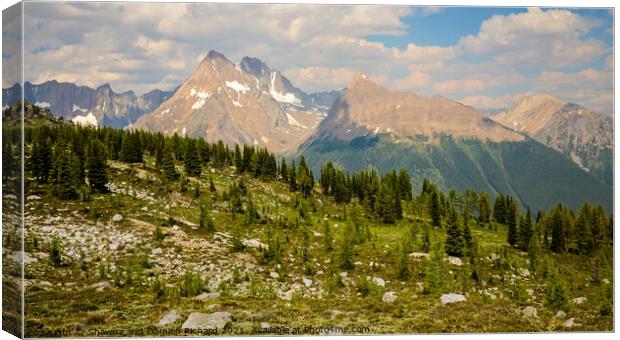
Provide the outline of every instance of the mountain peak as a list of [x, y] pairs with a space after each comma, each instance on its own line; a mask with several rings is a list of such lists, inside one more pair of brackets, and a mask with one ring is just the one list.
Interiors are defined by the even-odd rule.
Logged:
[[253, 57], [246, 56], [241, 60], [240, 65], [241, 69], [258, 77], [262, 77], [265, 73], [269, 71], [269, 69], [265, 63], [261, 60], [257, 58]]
[[549, 94], [544, 93], [542, 94], [528, 94], [521, 96], [517, 102], [517, 105], [539, 105], [547, 103], [552, 103], [558, 105], [562, 105], [566, 103], [557, 98]]
[[220, 59], [225, 60], [227, 61], [228, 59], [221, 53], [215, 50], [210, 50], [206, 56], [203, 60], [203, 62], [206, 61]]

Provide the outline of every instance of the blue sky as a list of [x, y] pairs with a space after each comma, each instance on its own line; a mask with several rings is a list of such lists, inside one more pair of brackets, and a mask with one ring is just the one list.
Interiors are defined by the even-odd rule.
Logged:
[[[131, 90], [142, 93], [155, 88], [170, 89], [180, 84], [196, 67], [210, 49], [219, 50], [235, 63], [245, 56], [259, 57], [271, 67], [280, 70], [297, 86], [307, 91], [320, 91], [344, 87], [360, 71], [387, 88], [427, 95], [439, 94], [480, 108], [500, 108], [512, 105], [520, 96], [530, 93], [548, 93], [567, 101], [580, 103], [606, 115], [613, 113], [613, 14], [606, 9], [374, 6], [263, 5], [160, 3], [27, 3], [25, 7], [26, 23], [25, 61], [31, 66], [26, 71], [26, 78], [36, 83], [54, 79], [95, 87], [109, 82], [115, 91]], [[11, 56], [3, 53], [3, 62], [10, 62]]]

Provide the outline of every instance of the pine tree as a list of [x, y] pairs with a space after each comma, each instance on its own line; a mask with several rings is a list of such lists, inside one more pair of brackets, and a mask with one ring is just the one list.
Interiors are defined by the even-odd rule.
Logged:
[[398, 277], [402, 280], [406, 281], [406, 280], [410, 279], [411, 275], [411, 268], [412, 262], [411, 258], [406, 250], [404, 245], [400, 248], [400, 253], [398, 267]]
[[47, 136], [44, 132], [44, 128], [35, 129], [35, 136], [32, 145], [31, 153], [29, 161], [29, 166], [33, 177], [38, 181], [42, 183], [47, 182], [51, 161], [50, 157], [52, 153], [51, 148], [47, 140]]
[[527, 249], [530, 266], [530, 270], [534, 273], [538, 270], [539, 266], [540, 259], [541, 253], [541, 248], [539, 234], [537, 230], [533, 230], [532, 236], [528, 245], [528, 249]]
[[440, 227], [441, 225], [441, 207], [439, 199], [439, 196], [436, 190], [434, 190], [431, 195], [430, 208], [430, 213], [432, 221], [432, 225], [436, 227]]
[[354, 254], [353, 235], [352, 230], [348, 229], [349, 232], [346, 233], [343, 242], [339, 256], [340, 261], [339, 266], [342, 269], [348, 269], [346, 270], [354, 269], [355, 265], [354, 264]]
[[52, 158], [52, 166], [53, 168], [51, 182], [51, 189], [53, 195], [61, 199], [73, 199], [77, 198], [77, 188], [75, 187], [76, 179], [73, 177], [79, 177], [74, 164], [74, 156], [70, 148], [66, 147], [64, 143], [58, 141], [54, 146]]
[[563, 207], [560, 203], [554, 210], [550, 220], [551, 226], [551, 241], [550, 248], [552, 251], [557, 253], [565, 251], [565, 234], [564, 225], [562, 219], [562, 214], [565, 212]]
[[514, 247], [517, 243], [518, 239], [518, 234], [519, 232], [517, 226], [517, 220], [516, 203], [509, 196], [506, 202], [505, 220], [508, 230], [507, 237], [507, 241], [510, 245]]
[[427, 224], [425, 224], [424, 232], [423, 237], [421, 249], [423, 252], [427, 253], [430, 251], [431, 245], [431, 227]]
[[518, 245], [519, 249], [527, 251], [528, 249], [533, 232], [531, 213], [530, 209], [528, 207], [527, 212], [525, 217], [520, 224], [519, 230]]
[[458, 221], [458, 217], [454, 207], [450, 207], [448, 213], [446, 236], [445, 247], [446, 254], [453, 256], [459, 257], [463, 256], [465, 243], [463, 236], [463, 232], [459, 225]]
[[290, 168], [289, 173], [289, 190], [293, 192], [297, 191], [298, 190], [297, 177], [297, 172], [294, 161], [293, 161]]
[[425, 278], [424, 287], [425, 292], [430, 293], [436, 293], [440, 292], [445, 288], [448, 281], [448, 276], [444, 260], [444, 250], [441, 242], [436, 242], [433, 246], [433, 250], [430, 257], [430, 261], [428, 261], [424, 271]]
[[200, 228], [205, 229], [205, 230], [210, 232], [215, 231], [215, 227], [213, 219], [210, 214], [209, 209], [207, 202], [201, 202], [200, 207], [200, 211], [199, 224]]
[[200, 177], [201, 170], [201, 163], [199, 157], [198, 151], [195, 144], [192, 139], [187, 139], [187, 148], [185, 154], [184, 161], [185, 171], [188, 176], [193, 177]]
[[334, 249], [333, 246], [333, 240], [332, 231], [328, 221], [324, 221], [323, 224], [324, 226], [323, 231], [324, 229], [325, 245], [325, 249], [326, 251], [330, 251]]
[[93, 138], [88, 145], [87, 153], [86, 166], [88, 182], [92, 189], [97, 192], [108, 192], [106, 185], [108, 181], [107, 172], [108, 166], [107, 168], [106, 154], [104, 145], [97, 139]]
[[166, 149], [164, 152], [164, 156], [162, 162], [162, 168], [164, 177], [168, 181], [177, 181], [180, 176], [176, 169], [174, 157], [170, 149]]
[[490, 200], [488, 195], [485, 191], [481, 191], [480, 193], [479, 206], [479, 219], [480, 223], [485, 224], [486, 224], [490, 223], [491, 209], [491, 205]]
[[130, 163], [139, 163], [143, 161], [143, 154], [141, 142], [139, 133], [132, 132], [123, 134], [120, 152], [120, 157], [123, 162]]

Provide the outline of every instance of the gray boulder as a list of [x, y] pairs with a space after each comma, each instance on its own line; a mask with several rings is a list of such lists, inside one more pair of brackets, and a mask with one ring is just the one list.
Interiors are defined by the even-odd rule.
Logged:
[[116, 214], [112, 217], [112, 221], [115, 222], [119, 222], [123, 220], [123, 216], [120, 214]]
[[396, 301], [397, 297], [396, 293], [392, 291], [384, 293], [384, 294], [382, 298], [382, 301], [386, 303], [392, 303]]
[[161, 318], [158, 323], [161, 326], [171, 324], [175, 322], [181, 317], [179, 313], [175, 310], [171, 310], [173, 311], [170, 311]]
[[446, 304], [460, 302], [466, 301], [466, 297], [461, 294], [452, 293], [448, 294], [443, 294], [440, 298], [440, 300], [442, 304]]
[[227, 312], [216, 312], [211, 314], [199, 313], [195, 312], [190, 314], [186, 321], [182, 324], [182, 329], [216, 329], [220, 330], [225, 328], [232, 320], [232, 315]]
[[524, 318], [538, 318], [537, 314], [537, 310], [535, 307], [531, 306], [528, 306], [524, 308], [522, 312]]

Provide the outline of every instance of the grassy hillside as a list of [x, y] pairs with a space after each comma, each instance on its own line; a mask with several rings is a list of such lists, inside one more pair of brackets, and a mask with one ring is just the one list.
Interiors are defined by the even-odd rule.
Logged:
[[575, 210], [584, 202], [594, 202], [602, 204], [609, 212], [612, 207], [612, 187], [602, 184], [559, 153], [533, 140], [518, 143], [508, 142], [497, 143], [468, 139], [456, 140], [445, 135], [437, 145], [420, 142], [400, 143], [391, 142], [388, 135], [353, 140], [350, 144], [334, 141], [323, 141], [310, 145], [301, 152], [316, 173], [319, 167], [327, 161], [332, 161], [344, 169], [354, 171], [371, 167], [383, 172], [392, 169], [404, 168], [408, 170], [415, 190], [419, 192], [423, 178], [430, 179], [446, 191], [453, 188], [460, 190], [468, 188], [487, 191], [493, 197], [500, 192], [518, 197], [522, 206], [546, 210], [561, 201]]
[[[78, 336], [136, 334], [187, 334], [181, 326], [190, 313], [230, 312], [234, 319], [218, 334], [261, 334], [266, 327], [273, 334], [283, 334], [278, 327], [299, 328], [299, 333], [312, 334], [324, 326], [324, 333], [528, 332], [532, 331], [613, 330], [613, 319], [608, 306], [613, 274], [606, 270], [596, 283], [592, 282], [593, 258], [569, 254], [544, 253], [544, 268], [536, 273], [528, 271], [528, 255], [506, 246], [506, 227], [495, 224], [489, 228], [471, 224], [472, 233], [478, 244], [476, 279], [469, 277], [471, 268], [467, 260], [442, 259], [443, 286], [437, 291], [428, 291], [432, 261], [424, 247], [424, 231], [430, 218], [418, 214], [414, 203], [405, 206], [405, 219], [392, 226], [364, 219], [370, 230], [370, 239], [353, 247], [354, 269], [340, 268], [342, 249], [355, 209], [354, 204], [338, 204], [317, 192], [307, 200], [278, 182], [264, 182], [228, 169], [205, 167], [200, 179], [191, 179], [188, 183], [162, 184], [150, 156], [143, 165], [130, 165], [110, 160], [110, 194], [93, 194], [87, 201], [62, 201], [51, 196], [47, 185], [31, 185], [26, 205], [26, 336]], [[247, 192], [241, 198], [246, 211], [250, 200], [258, 213], [250, 221], [245, 213], [235, 213], [226, 198], [229, 187], [243, 179]], [[559, 308], [548, 303], [550, 282], [545, 274], [555, 267], [564, 285], [566, 302]], [[412, 272], [409, 279], [400, 279], [399, 270], [403, 240], [412, 240], [406, 263]], [[214, 230], [200, 228], [199, 203], [209, 201]], [[464, 293], [466, 302], [441, 304], [440, 294]], [[444, 228], [430, 229], [431, 244], [440, 244], [445, 238]], [[333, 234], [333, 250], [326, 249], [325, 223]], [[267, 256], [261, 245], [279, 249], [279, 259]], [[160, 319], [170, 313], [177, 316], [170, 324], [160, 325]], [[538, 315], [529, 317], [523, 314], [526, 307], [536, 308]], [[392, 302], [383, 301], [386, 291], [398, 297]], [[215, 191], [208, 189], [212, 179]]]

